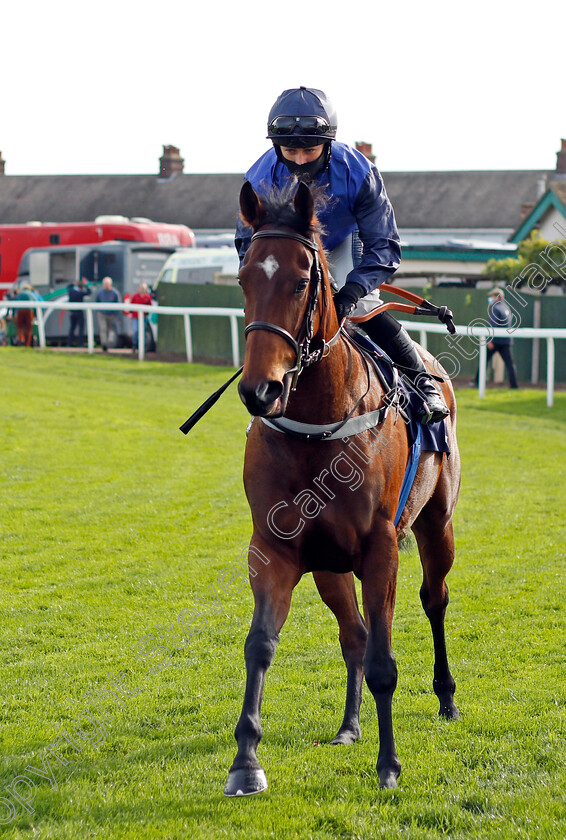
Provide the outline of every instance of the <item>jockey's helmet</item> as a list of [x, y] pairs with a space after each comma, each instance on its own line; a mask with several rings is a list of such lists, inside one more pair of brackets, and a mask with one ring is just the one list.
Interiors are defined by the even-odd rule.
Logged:
[[294, 148], [305, 148], [318, 145], [335, 139], [337, 127], [337, 117], [334, 107], [322, 90], [300, 86], [302, 87], [283, 91], [272, 107], [268, 116], [267, 137], [276, 145]]

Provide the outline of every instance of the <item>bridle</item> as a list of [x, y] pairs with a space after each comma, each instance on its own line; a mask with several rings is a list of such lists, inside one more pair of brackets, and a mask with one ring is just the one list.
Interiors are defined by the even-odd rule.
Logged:
[[[317, 242], [296, 232], [271, 229], [256, 231], [251, 238], [251, 242], [261, 238], [284, 238], [298, 241], [313, 253], [313, 261], [310, 274], [308, 302], [299, 332], [299, 337], [295, 338], [292, 334], [279, 325], [266, 321], [253, 321], [245, 327], [245, 333], [246, 339], [250, 332], [257, 330], [264, 330], [277, 334], [290, 344], [296, 354], [296, 365], [286, 372], [285, 376], [293, 375], [292, 390], [296, 387], [298, 377], [304, 368], [319, 361], [327, 355], [331, 347], [340, 336], [340, 328], [329, 341], [323, 341], [322, 346], [317, 349], [311, 349], [311, 344], [314, 332], [313, 321], [314, 313], [316, 309], [321, 288], [324, 290], [323, 279], [323, 270], [319, 255], [319, 250]], [[326, 295], [323, 300], [323, 306], [327, 305]]]

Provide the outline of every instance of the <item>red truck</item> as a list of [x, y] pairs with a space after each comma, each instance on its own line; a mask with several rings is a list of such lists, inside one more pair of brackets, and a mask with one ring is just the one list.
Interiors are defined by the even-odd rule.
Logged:
[[17, 278], [21, 259], [24, 253], [29, 249], [92, 244], [96, 245], [104, 242], [145, 242], [174, 248], [181, 247], [190, 247], [195, 245], [195, 237], [193, 231], [185, 225], [154, 222], [143, 218], [128, 218], [121, 216], [99, 216], [92, 222], [64, 223], [49, 223], [31, 222], [26, 224], [0, 225], [0, 300]]

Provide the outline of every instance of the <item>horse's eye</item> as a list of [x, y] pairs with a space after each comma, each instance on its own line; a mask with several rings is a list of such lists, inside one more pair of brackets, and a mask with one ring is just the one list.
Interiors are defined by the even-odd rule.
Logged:
[[308, 280], [304, 279], [297, 283], [295, 290], [295, 293], [299, 294], [300, 293], [304, 292], [307, 287], [308, 283]]

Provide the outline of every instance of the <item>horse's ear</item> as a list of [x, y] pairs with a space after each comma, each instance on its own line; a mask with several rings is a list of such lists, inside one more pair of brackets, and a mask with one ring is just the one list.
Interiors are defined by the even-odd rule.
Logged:
[[239, 199], [241, 216], [244, 221], [253, 228], [257, 225], [261, 208], [261, 204], [257, 195], [250, 182], [245, 180], [241, 190]]
[[294, 198], [294, 206], [296, 211], [304, 222], [306, 228], [310, 227], [314, 214], [314, 200], [311, 192], [308, 186], [300, 181]]

